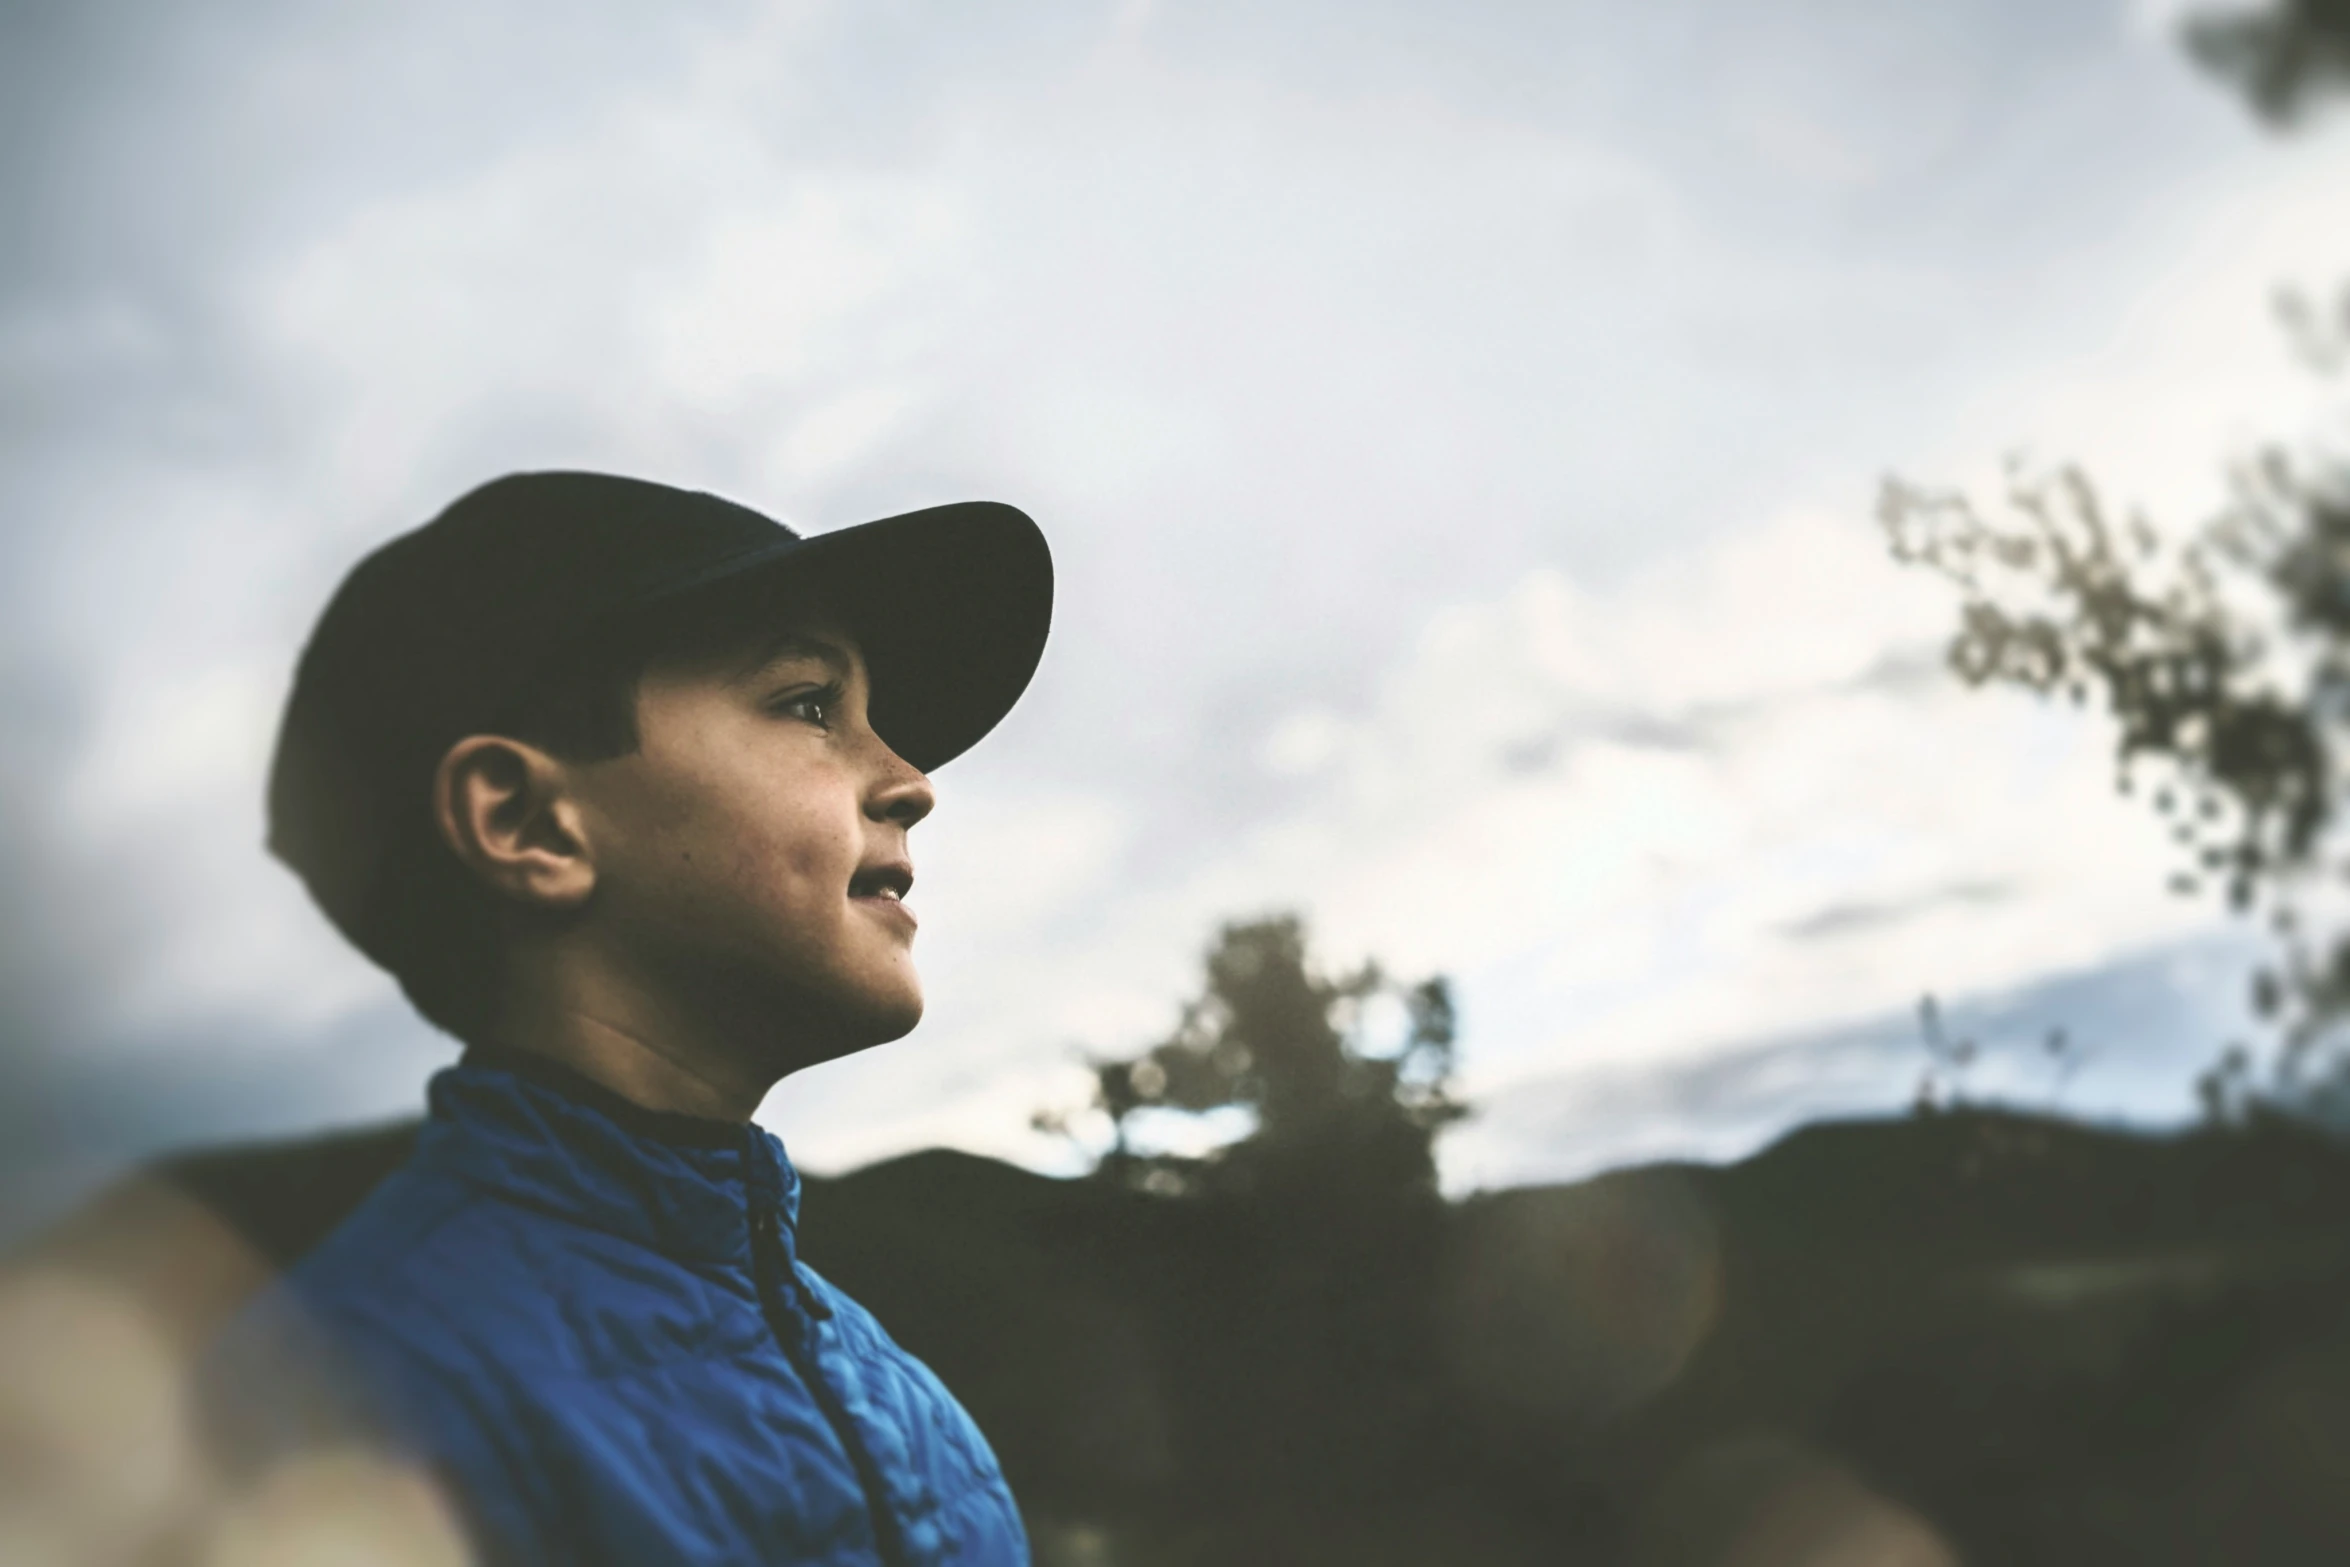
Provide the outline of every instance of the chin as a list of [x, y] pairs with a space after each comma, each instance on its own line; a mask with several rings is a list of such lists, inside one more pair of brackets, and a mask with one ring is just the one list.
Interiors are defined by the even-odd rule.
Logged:
[[815, 1060], [830, 1060], [899, 1039], [911, 1032], [923, 1017], [924, 1001], [918, 984], [898, 983], [843, 987], [830, 996], [823, 1008], [829, 1025], [821, 1029]]
[[865, 1013], [867, 1036], [855, 1049], [891, 1042], [906, 1036], [919, 1024], [924, 1012], [923, 1000], [918, 990], [907, 996], [896, 997], [874, 1006]]

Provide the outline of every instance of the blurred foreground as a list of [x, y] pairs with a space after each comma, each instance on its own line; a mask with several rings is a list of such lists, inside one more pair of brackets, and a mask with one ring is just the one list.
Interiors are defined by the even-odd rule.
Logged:
[[[1159, 1196], [1113, 1179], [1057, 1181], [964, 1155], [931, 1152], [809, 1184], [803, 1252], [933, 1365], [986, 1428], [1027, 1508], [1040, 1564], [1621, 1562], [1642, 1564], [2289, 1563], [2350, 1558], [2350, 1151], [2283, 1122], [2157, 1140], [2000, 1112], [1960, 1112], [1813, 1127], [1729, 1168], [1663, 1166], [1407, 1209], [1368, 1206], [1349, 1192]], [[311, 1143], [198, 1154], [117, 1190], [15, 1261], [0, 1297], [0, 1558], [11, 1562], [460, 1561], [446, 1513], [420, 1478], [357, 1451], [229, 1484], [198, 1463], [183, 1370], [221, 1316], [316, 1238], [404, 1152], [408, 1127]]]

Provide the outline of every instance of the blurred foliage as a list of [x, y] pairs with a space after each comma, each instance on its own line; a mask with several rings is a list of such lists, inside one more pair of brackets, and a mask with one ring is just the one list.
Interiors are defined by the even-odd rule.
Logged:
[[[1966, 493], [1888, 479], [1877, 510], [1896, 560], [1939, 574], [1960, 592], [1960, 625], [1947, 650], [1950, 667], [1969, 685], [2004, 685], [2102, 707], [2116, 722], [2117, 789], [2144, 795], [2168, 822], [2182, 857], [2171, 886], [2184, 895], [2217, 890], [2234, 911], [2261, 919], [2275, 938], [2275, 955], [2253, 974], [2253, 1009], [2277, 1027], [2280, 1046], [2270, 1089], [2258, 1087], [2248, 1051], [2232, 1044], [2199, 1086], [2214, 1119], [2239, 1120], [2279, 1094], [2308, 1108], [2350, 1089], [2350, 849], [2343, 841], [2340, 810], [2350, 765], [2350, 449], [2320, 445], [2304, 452], [2273, 444], [2235, 466], [2222, 511], [2180, 540], [2113, 504], [2083, 470], [2011, 467], [2004, 495], [1988, 506]], [[2184, 25], [2187, 50], [2276, 125], [2297, 124], [2327, 92], [2350, 89], [2350, 5], [2343, 0], [2290, 0], [2260, 10], [2199, 14]], [[2289, 288], [2277, 297], [2277, 318], [2298, 357], [2315, 376], [2338, 377], [2350, 363], [2350, 283], [2329, 297]]]
[[2241, 90], [2256, 111], [2272, 123], [2287, 125], [2300, 121], [2330, 92], [2350, 87], [2350, 0], [2286, 0], [2253, 11], [2225, 11], [2193, 15], [2184, 26], [2184, 42], [2193, 58]]
[[[1338, 1177], [1372, 1191], [1434, 1191], [1433, 1138], [1467, 1111], [1452, 1095], [1457, 1020], [1448, 984], [1440, 975], [1410, 985], [1392, 981], [1374, 961], [1332, 976], [1311, 962], [1305, 926], [1294, 914], [1225, 924], [1205, 957], [1203, 990], [1185, 1006], [1174, 1032], [1135, 1058], [1095, 1062], [1096, 1108], [1108, 1116], [1115, 1140], [1099, 1165], [1102, 1176], [1165, 1195], [1236, 1191]], [[1203, 1157], [1150, 1148], [1142, 1131], [1155, 1111], [1202, 1115], [1238, 1111], [1252, 1129]], [[1380, 1040], [1380, 1021], [1400, 1036]]]
[[2103, 707], [2116, 722], [2117, 789], [2144, 795], [2169, 822], [2182, 859], [2171, 885], [2185, 895], [2216, 889], [2234, 910], [2263, 918], [2278, 942], [2276, 956], [2253, 976], [2254, 1008], [2281, 1028], [2283, 1078], [2307, 1086], [2350, 1022], [2350, 925], [2330, 906], [2350, 877], [2339, 808], [2350, 769], [2350, 461], [2267, 451], [2237, 470], [2230, 505], [2176, 546], [2138, 515], [2117, 516], [2088, 476], [2070, 467], [2047, 475], [2015, 471], [2001, 505], [1987, 509], [1965, 494], [1888, 480], [1878, 510], [1896, 560], [1937, 572], [1961, 593], [1960, 625], [1947, 650], [1950, 667], [1970, 685], [2005, 685]]
[[[1166, 1449], [1197, 1492], [1279, 1509], [1316, 1496], [1343, 1515], [1410, 1477], [1448, 1432], [1437, 1338], [1438, 1281], [1450, 1210], [1437, 1189], [1434, 1139], [1466, 1112], [1454, 1095], [1456, 1014], [1446, 981], [1395, 982], [1375, 962], [1333, 971], [1315, 963], [1302, 920], [1280, 915], [1224, 924], [1205, 953], [1200, 987], [1167, 1036], [1131, 1057], [1095, 1061], [1090, 1146], [1102, 1149], [1092, 1179], [1077, 1183], [1110, 1216], [1087, 1245], [1149, 1305], [1151, 1353], [1158, 1364], [1182, 1367], [1179, 1395], [1164, 1396]], [[1045, 1114], [1038, 1123], [1076, 1133], [1076, 1116]]]

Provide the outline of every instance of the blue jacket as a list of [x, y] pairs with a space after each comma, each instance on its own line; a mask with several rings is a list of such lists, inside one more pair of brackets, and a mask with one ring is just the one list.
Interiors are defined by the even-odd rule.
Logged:
[[[370, 1424], [440, 1466], [492, 1561], [511, 1564], [801, 1563], [1007, 1566], [1028, 1561], [1023, 1526], [994, 1456], [968, 1415], [929, 1370], [893, 1343], [871, 1316], [795, 1258], [799, 1180], [777, 1139], [756, 1128], [646, 1112], [557, 1067], [472, 1059], [434, 1078], [430, 1114], [413, 1155], [231, 1332], [222, 1364], [282, 1362], [289, 1333], [328, 1359]], [[265, 1379], [215, 1372], [214, 1386], [246, 1406], [229, 1424], [287, 1439], [286, 1408], [269, 1410]]]

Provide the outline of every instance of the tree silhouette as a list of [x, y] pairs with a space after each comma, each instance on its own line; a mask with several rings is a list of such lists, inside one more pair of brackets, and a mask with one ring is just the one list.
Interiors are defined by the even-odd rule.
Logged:
[[[1434, 1283], [1447, 1209], [1437, 1189], [1434, 1138], [1466, 1112], [1452, 1094], [1456, 1017], [1446, 981], [1394, 982], [1374, 962], [1332, 973], [1313, 962], [1304, 923], [1292, 914], [1226, 923], [1206, 951], [1201, 985], [1168, 1036], [1133, 1057], [1095, 1062], [1096, 1103], [1115, 1131], [1095, 1179], [1164, 1198], [1136, 1233], [1154, 1237], [1134, 1266], [1163, 1313], [1159, 1354], [1188, 1368], [1169, 1418], [1188, 1465], [1212, 1490], [1266, 1496], [1378, 1490], [1413, 1472], [1440, 1427], [1442, 1377], [1433, 1324]], [[1223, 1113], [1247, 1129], [1203, 1155], [1170, 1149], [1161, 1117]]]
[[[2278, 1026], [2277, 1089], [2295, 1098], [2350, 1089], [2350, 926], [2340, 897], [2350, 883], [2339, 805], [2350, 785], [2350, 450], [2266, 448], [2235, 467], [2223, 511], [2176, 543], [2138, 513], [2120, 514], [2077, 467], [2038, 472], [2012, 466], [2005, 495], [1989, 507], [1960, 492], [1887, 479], [1877, 509], [1896, 560], [1937, 573], [1959, 590], [1962, 609], [1947, 661], [1969, 685], [2005, 685], [2103, 707], [2116, 723], [2117, 789], [2144, 793], [2167, 820], [2183, 857], [2171, 885], [2185, 895], [2216, 888], [2234, 911], [2264, 919], [2277, 947], [2252, 977], [2254, 1010]], [[2278, 126], [2298, 123], [2327, 92], [2350, 88], [2350, 0], [2286, 0], [2263, 11], [2191, 17], [2183, 31], [2189, 53], [2244, 94], [2256, 112]], [[2350, 285], [2329, 302], [2292, 290], [2278, 298], [2280, 323], [2308, 369], [2328, 378], [2350, 366]], [[2233, 1117], [2247, 1101], [2247, 1054], [2233, 1045], [2201, 1087], [2214, 1115]]]
[[[1312, 965], [1304, 923], [1293, 914], [1225, 924], [1206, 956], [1203, 986], [1168, 1037], [1134, 1058], [1096, 1063], [1097, 1106], [1109, 1116], [1116, 1138], [1101, 1167], [1105, 1175], [1169, 1194], [1297, 1183], [1322, 1170], [1375, 1190], [1434, 1190], [1434, 1136], [1467, 1112], [1451, 1093], [1456, 1018], [1448, 985], [1441, 976], [1399, 986], [1374, 963], [1331, 976]], [[1205, 1113], [1241, 1111], [1252, 1129], [1204, 1158], [1148, 1148], [1141, 1134], [1151, 1112]], [[1376, 1038], [1383, 1010], [1395, 1038]]]

